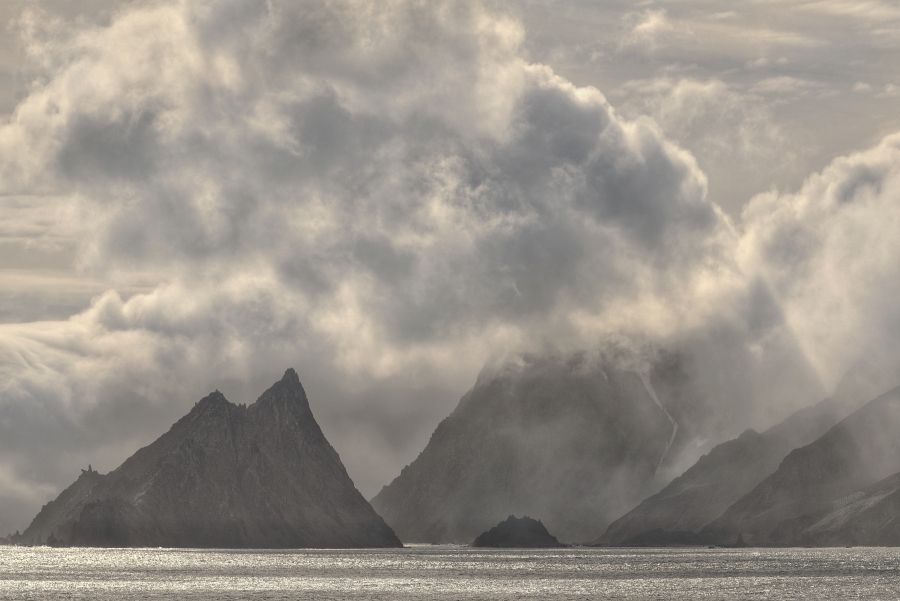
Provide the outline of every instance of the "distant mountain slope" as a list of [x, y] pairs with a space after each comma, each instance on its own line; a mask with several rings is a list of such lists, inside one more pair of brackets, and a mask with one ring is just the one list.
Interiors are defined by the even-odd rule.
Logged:
[[232, 404], [218, 391], [207, 396], [160, 438], [135, 454], [106, 476], [87, 470], [55, 500], [45, 506], [17, 541], [26, 544], [49, 544], [99, 546], [244, 547], [288, 548], [293, 547], [369, 547], [400, 546], [399, 540], [355, 488], [339, 458], [322, 433], [313, 416], [297, 374], [291, 369], [250, 407]]
[[657, 468], [672, 448], [675, 426], [665, 407], [656, 398], [649, 380], [641, 374], [579, 356], [530, 358], [496, 372], [485, 372], [448, 418], [440, 423], [423, 452], [371, 501], [404, 542], [468, 542], [511, 514], [538, 515], [561, 541], [588, 541], [652, 488]]
[[815, 440], [846, 414], [845, 405], [828, 400], [796, 413], [781, 423], [760, 434], [749, 429], [737, 438], [716, 446], [683, 474], [613, 523], [595, 544], [604, 545], [638, 545], [693, 544], [702, 542], [697, 533], [776, 469], [784, 457], [793, 449]]
[[900, 471], [900, 387], [867, 403], [813, 442], [789, 453], [776, 470], [704, 529], [704, 535], [719, 541], [728, 541], [740, 536], [750, 545], [804, 545], [885, 544], [880, 533], [870, 531], [874, 524], [897, 522], [900, 514], [889, 515], [896, 506], [896, 480], [889, 477]]
[[832, 503], [827, 512], [814, 523], [804, 530], [804, 544], [830, 545], [839, 545], [900, 546], [900, 471], [870, 486], [845, 496]]

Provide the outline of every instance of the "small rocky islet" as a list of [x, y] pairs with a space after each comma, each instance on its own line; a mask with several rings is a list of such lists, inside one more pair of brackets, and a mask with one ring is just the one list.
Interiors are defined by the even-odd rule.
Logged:
[[556, 538], [550, 534], [542, 522], [527, 516], [519, 518], [512, 515], [492, 528], [479, 535], [470, 546], [477, 547], [518, 548], [555, 548], [566, 547]]

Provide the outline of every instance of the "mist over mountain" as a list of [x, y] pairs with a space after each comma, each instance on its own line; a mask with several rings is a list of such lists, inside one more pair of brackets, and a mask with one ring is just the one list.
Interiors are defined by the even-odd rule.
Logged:
[[748, 429], [738, 437], [718, 445], [660, 491], [644, 500], [636, 507], [613, 522], [595, 544], [651, 546], [673, 544], [702, 544], [701, 530], [773, 472], [789, 452], [816, 439], [851, 410], [848, 404], [828, 399], [798, 412], [779, 424], [761, 433]]
[[483, 374], [449, 417], [443, 420], [418, 458], [371, 500], [373, 505], [405, 542], [468, 542], [512, 513], [540, 516], [550, 531], [565, 541], [586, 540], [647, 490], [659, 464], [668, 454], [673, 427], [663, 408], [658, 406], [638, 374], [604, 365], [592, 365], [588, 358], [533, 358], [494, 373]]
[[900, 439], [896, 435], [900, 426], [900, 387], [865, 404], [813, 442], [790, 452], [775, 471], [732, 505], [719, 517], [704, 528], [702, 533], [714, 540], [729, 541], [741, 536], [749, 545], [853, 545], [900, 544], [900, 532], [898, 528], [897, 475], [900, 470]]
[[218, 390], [200, 401], [164, 435], [135, 453], [118, 468], [103, 476], [90, 468], [54, 500], [45, 506], [15, 542], [31, 545], [209, 547], [227, 548], [366, 547], [400, 546], [398, 539], [355, 488], [335, 451], [326, 440], [314, 418], [296, 372], [291, 369], [250, 406], [231, 404]]
[[[422, 453], [372, 499], [372, 504], [405, 542], [466, 542], [510, 514], [540, 515], [549, 530], [565, 542], [587, 542], [599, 536], [611, 522], [696, 459], [710, 442], [760, 416], [747, 413], [739, 378], [731, 381], [733, 397], [723, 399], [709, 381], [700, 377], [694, 368], [712, 363], [702, 361], [704, 345], [696, 344], [678, 353], [656, 351], [636, 357], [631, 350], [610, 348], [606, 352], [523, 356], [485, 369], [454, 411], [440, 423]], [[763, 367], [748, 355], [743, 363], [748, 375]], [[718, 361], [731, 361], [741, 350], [731, 349], [732, 356]]]

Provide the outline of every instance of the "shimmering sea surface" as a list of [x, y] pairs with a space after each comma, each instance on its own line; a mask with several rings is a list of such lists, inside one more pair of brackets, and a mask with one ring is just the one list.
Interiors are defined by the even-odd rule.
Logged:
[[622, 550], [573, 548], [561, 550], [514, 551], [422, 546], [398, 550], [230, 551], [155, 549], [64, 549], [0, 547], [0, 599], [68, 600], [73, 599], [188, 599], [192, 600], [379, 599], [417, 600], [522, 599], [900, 599], [900, 549], [678, 549]]

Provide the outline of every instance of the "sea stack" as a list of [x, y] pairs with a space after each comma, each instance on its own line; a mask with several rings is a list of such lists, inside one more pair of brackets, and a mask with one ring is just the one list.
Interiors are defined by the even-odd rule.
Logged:
[[27, 544], [130, 547], [141, 546], [224, 548], [345, 548], [402, 546], [395, 534], [356, 489], [340, 459], [319, 428], [296, 372], [291, 368], [251, 406], [232, 404], [217, 390], [200, 401], [165, 434], [127, 459], [122, 465], [105, 476], [89, 468], [55, 500], [46, 504], [17, 542]]

